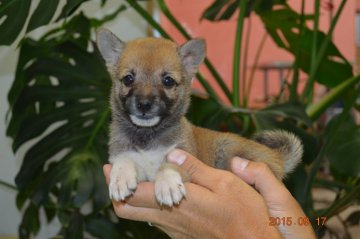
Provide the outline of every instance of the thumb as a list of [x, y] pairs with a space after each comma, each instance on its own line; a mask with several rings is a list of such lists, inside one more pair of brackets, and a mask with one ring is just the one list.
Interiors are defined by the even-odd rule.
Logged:
[[[254, 186], [257, 191], [264, 197], [265, 201], [270, 202], [276, 202], [291, 195], [282, 182], [279, 181], [271, 171], [269, 167], [265, 163], [259, 162], [250, 161], [239, 157], [234, 157], [231, 161], [231, 171], [238, 176], [244, 181], [250, 185]], [[285, 194], [280, 197], [279, 193]]]
[[190, 177], [192, 182], [205, 187], [209, 189], [213, 188], [216, 183], [221, 179], [221, 175], [219, 175], [219, 171], [205, 164], [198, 159], [193, 156], [185, 151], [178, 149], [173, 149], [167, 156], [167, 161], [175, 164], [179, 166], [183, 169], [188, 173]]

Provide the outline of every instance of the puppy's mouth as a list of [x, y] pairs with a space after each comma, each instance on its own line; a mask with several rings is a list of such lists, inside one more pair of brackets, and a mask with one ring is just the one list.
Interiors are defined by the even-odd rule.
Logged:
[[134, 125], [141, 127], [152, 127], [156, 125], [160, 122], [160, 116], [140, 116], [132, 114], [130, 115], [130, 119]]

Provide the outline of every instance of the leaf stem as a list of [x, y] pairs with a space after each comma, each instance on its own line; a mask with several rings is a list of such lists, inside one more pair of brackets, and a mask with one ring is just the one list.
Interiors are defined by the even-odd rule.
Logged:
[[314, 35], [312, 41], [311, 61], [311, 70], [309, 71], [314, 71], [316, 64], [315, 66], [317, 54], [317, 48], [318, 30], [319, 23], [320, 7], [320, 0], [315, 0], [314, 3]]
[[356, 77], [351, 78], [343, 82], [334, 88], [321, 99], [318, 103], [310, 105], [306, 110], [307, 113], [310, 119], [313, 121], [317, 120], [326, 109], [330, 106], [337, 100], [346, 92], [350, 89], [360, 81], [360, 76], [356, 76]]
[[337, 214], [342, 211], [344, 211], [342, 209], [349, 205], [349, 204], [353, 202], [354, 199], [358, 199], [360, 195], [360, 184], [357, 185], [351, 188], [350, 192], [348, 193], [344, 196], [337, 200], [334, 200], [334, 201], [331, 206], [329, 206], [326, 210], [322, 211], [322, 215], [324, 215], [328, 217], [329, 218]]
[[105, 120], [107, 120], [110, 112], [110, 108], [108, 106], [101, 114], [101, 115], [93, 131], [92, 132], [90, 137], [85, 147], [86, 151], [87, 150], [91, 147], [94, 142], [95, 139], [97, 135], [101, 129], [105, 124]]
[[242, 81], [241, 94], [243, 98], [242, 100], [242, 104], [245, 108], [247, 106], [248, 102], [246, 91], [247, 87], [247, 75], [248, 67], [247, 63], [249, 46], [250, 42], [251, 28], [252, 26], [251, 21], [251, 17], [248, 17], [247, 20], [247, 28], [245, 40], [244, 51], [243, 57], [242, 76]]
[[242, 0], [240, 1], [239, 2], [239, 6], [240, 12], [238, 18], [236, 30], [236, 34], [234, 50], [233, 67], [232, 92], [233, 90], [232, 97], [232, 102], [233, 106], [238, 107], [240, 106], [240, 91], [239, 87], [240, 79], [240, 70], [241, 56], [240, 52], [242, 43], [243, 28], [245, 16], [246, 13], [248, 0]]
[[313, 163], [310, 170], [309, 176], [305, 183], [304, 189], [304, 193], [300, 199], [300, 203], [301, 203], [306, 212], [313, 211], [313, 205], [309, 205], [307, 200], [311, 195], [311, 189], [317, 173], [320, 167], [322, 161], [326, 153], [330, 147], [334, 147], [332, 143], [334, 138], [334, 135], [338, 130], [341, 125], [350, 113], [352, 107], [358, 96], [360, 92], [360, 87], [358, 87], [352, 95], [350, 99], [346, 101], [342, 112], [336, 120], [333, 126], [329, 131], [327, 139]]
[[298, 95], [297, 91], [299, 80], [299, 60], [301, 56], [301, 45], [300, 47], [301, 38], [303, 35], [304, 28], [305, 14], [305, 0], [302, 0], [301, 7], [301, 12], [299, 30], [300, 39], [299, 39], [295, 57], [295, 59], [293, 67], [293, 75], [292, 82], [290, 88], [290, 100], [291, 102], [295, 102], [298, 101]]
[[2, 180], [0, 180], [0, 185], [1, 185], [12, 190], [17, 191], [18, 191], [17, 187]]
[[[252, 87], [256, 70], [260, 60], [261, 52], [263, 51], [268, 34], [266, 31], [262, 37], [259, 47], [258, 46], [257, 50], [252, 68], [250, 73], [249, 80], [246, 91], [246, 99], [248, 100], [250, 97]], [[247, 107], [247, 105], [244, 105], [244, 107]]]
[[310, 71], [308, 80], [305, 86], [302, 97], [302, 100], [309, 103], [312, 102], [314, 85], [319, 67], [325, 55], [328, 46], [331, 41], [335, 27], [337, 23], [343, 9], [347, 1], [348, 0], [342, 0], [342, 1], [336, 13], [334, 18], [331, 23], [328, 33], [322, 43], [318, 53], [316, 56], [316, 59], [312, 65], [311, 71]]
[[136, 11], [140, 14], [140, 16], [144, 18], [147, 23], [148, 23], [158, 31], [160, 35], [168, 39], [171, 39], [170, 35], [160, 26], [146, 10], [136, 1], [132, 0], [126, 0], [127, 3]]

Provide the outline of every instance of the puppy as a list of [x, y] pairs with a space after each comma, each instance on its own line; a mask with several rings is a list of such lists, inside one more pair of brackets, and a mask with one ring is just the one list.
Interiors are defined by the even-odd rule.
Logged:
[[98, 48], [105, 62], [113, 81], [111, 95], [112, 122], [110, 126], [109, 159], [113, 166], [110, 176], [109, 192], [110, 198], [118, 201], [124, 200], [133, 193], [140, 181], [154, 181], [156, 199], [162, 205], [171, 206], [179, 203], [186, 193], [183, 182], [188, 180], [187, 175], [178, 167], [165, 161], [166, 156], [173, 148], [180, 148], [192, 154], [207, 164], [220, 169], [229, 169], [229, 160], [235, 156], [266, 163], [280, 180], [300, 162], [303, 150], [300, 141], [293, 135], [283, 131], [267, 131], [256, 136], [254, 141], [246, 139], [231, 133], [222, 133], [194, 126], [184, 117], [189, 106], [191, 93], [191, 82], [205, 56], [205, 42], [201, 39], [191, 40], [180, 46], [169, 40], [163, 39], [147, 38], [134, 40], [126, 43], [120, 40], [116, 36], [106, 29], [100, 29], [97, 33], [97, 42]]

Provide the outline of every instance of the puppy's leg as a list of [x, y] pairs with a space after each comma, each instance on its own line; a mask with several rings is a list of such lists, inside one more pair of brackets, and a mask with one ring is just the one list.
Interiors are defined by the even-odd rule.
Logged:
[[181, 200], [186, 194], [185, 188], [183, 182], [188, 181], [187, 176], [179, 167], [173, 164], [168, 163], [164, 163], [159, 169], [156, 176], [155, 181], [155, 192], [156, 198], [160, 205], [165, 205], [170, 207], [175, 204], [179, 204]]
[[136, 166], [135, 162], [130, 159], [118, 156], [111, 159], [113, 166], [110, 175], [109, 194], [110, 198], [116, 200], [116, 201], [125, 200], [125, 198], [131, 195], [136, 188], [138, 183], [138, 175]]

